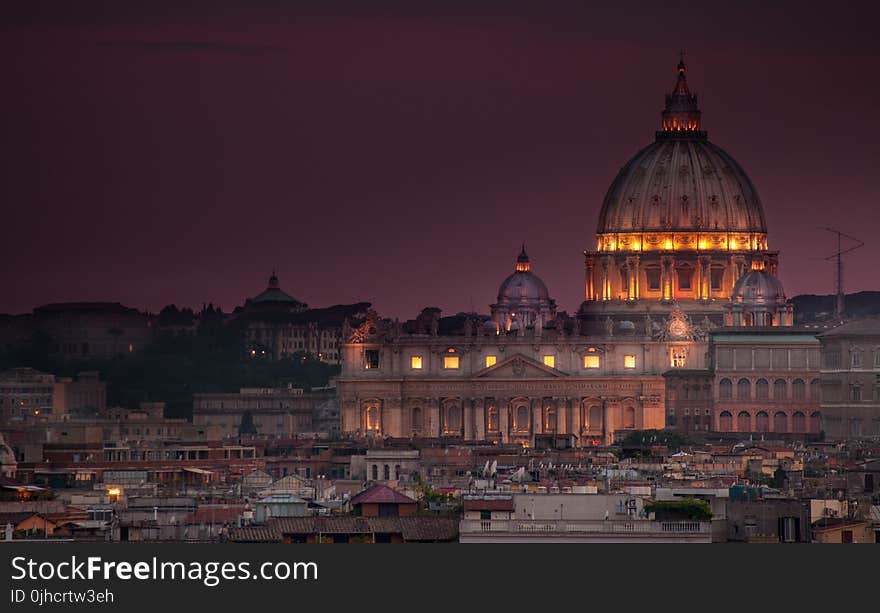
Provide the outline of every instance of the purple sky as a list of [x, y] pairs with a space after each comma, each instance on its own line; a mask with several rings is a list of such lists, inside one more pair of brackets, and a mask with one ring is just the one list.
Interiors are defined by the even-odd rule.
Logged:
[[518, 9], [511, 3], [409, 2], [406, 9], [384, 2], [315, 3], [297, 10], [282, 2], [167, 3], [165, 7], [140, 8], [116, 2], [53, 4], [28, 2], [1, 25], [3, 224], [0, 312], [24, 312], [43, 302], [108, 299], [155, 311], [168, 302], [196, 307], [209, 300], [228, 310], [262, 290], [274, 266], [285, 290], [315, 307], [367, 299], [385, 316], [411, 317], [428, 304], [446, 311], [487, 310], [524, 240], [534, 265], [562, 309], [574, 312], [582, 300], [583, 248], [592, 247], [598, 211], [606, 189], [626, 159], [653, 139], [665, 93], [674, 86], [678, 49], [686, 49], [690, 88], [698, 93], [709, 138], [735, 156], [754, 181], [765, 205], [772, 248], [781, 250], [780, 274], [789, 294], [832, 292], [833, 266], [820, 258], [833, 251], [833, 237], [821, 228], [833, 225], [868, 242], [847, 260], [847, 292], [880, 288], [875, 262], [880, 258], [880, 146], [880, 47], [876, 9], [752, 3], [615, 3], [598, 9], [552, 2], [554, 9]]

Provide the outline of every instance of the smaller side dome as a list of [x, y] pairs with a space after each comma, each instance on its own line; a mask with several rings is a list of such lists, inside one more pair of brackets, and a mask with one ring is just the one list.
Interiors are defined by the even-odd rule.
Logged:
[[[535, 326], [539, 321], [541, 328], [556, 317], [556, 305], [543, 281], [531, 271], [531, 263], [523, 245], [515, 265], [515, 270], [502, 283], [498, 292], [496, 304], [491, 305], [492, 319], [498, 326], [500, 330], [509, 331]], [[513, 322], [518, 323], [514, 328]]]
[[793, 326], [793, 305], [787, 301], [782, 283], [777, 277], [762, 269], [752, 269], [745, 273], [735, 284], [725, 314], [725, 324], [729, 326], [746, 327]]
[[753, 269], [743, 275], [734, 286], [731, 299], [736, 302], [755, 302], [784, 303], [786, 299], [784, 289], [780, 280], [764, 270]]

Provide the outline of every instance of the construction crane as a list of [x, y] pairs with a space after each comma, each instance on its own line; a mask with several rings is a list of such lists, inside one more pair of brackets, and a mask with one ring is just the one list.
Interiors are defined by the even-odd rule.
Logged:
[[[845, 308], [844, 301], [843, 272], [843, 255], [864, 246], [864, 242], [852, 236], [846, 234], [836, 229], [826, 227], [825, 230], [837, 235], [837, 252], [823, 259], [830, 261], [830, 260], [836, 260], [836, 294], [835, 315], [838, 320], [843, 318]], [[843, 238], [856, 244], [851, 245], [844, 249], [843, 246]]]

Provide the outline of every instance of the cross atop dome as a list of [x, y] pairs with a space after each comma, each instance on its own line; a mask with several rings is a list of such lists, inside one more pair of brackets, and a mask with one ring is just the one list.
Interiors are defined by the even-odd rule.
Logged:
[[523, 243], [521, 251], [517, 259], [517, 263], [515, 268], [516, 272], [530, 272], [530, 262], [529, 258], [527, 254]]
[[680, 60], [677, 67], [678, 75], [675, 87], [672, 93], [666, 95], [665, 108], [662, 113], [661, 131], [656, 134], [658, 138], [680, 137], [691, 138], [705, 138], [705, 133], [701, 128], [701, 113], [698, 106], [697, 96], [691, 93], [687, 84], [686, 67], [684, 60], [684, 52], [680, 52]]

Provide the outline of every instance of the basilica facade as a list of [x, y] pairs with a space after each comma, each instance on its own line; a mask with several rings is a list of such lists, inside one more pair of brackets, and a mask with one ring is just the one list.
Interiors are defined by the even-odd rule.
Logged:
[[709, 385], [704, 430], [718, 429], [714, 408], [712, 336], [725, 329], [733, 333], [758, 329], [784, 330], [792, 325], [792, 310], [776, 274], [779, 254], [769, 249], [764, 211], [755, 187], [731, 156], [707, 140], [696, 98], [689, 90], [684, 63], [679, 64], [676, 86], [668, 96], [654, 142], [637, 153], [620, 171], [605, 196], [597, 226], [595, 249], [585, 251], [585, 299], [574, 318], [560, 312], [523, 246], [487, 315], [472, 313], [443, 318], [435, 308], [408, 322], [388, 321], [371, 312], [361, 326], [343, 329], [342, 372], [337, 381], [343, 432], [356, 436], [431, 438], [509, 442], [531, 446], [546, 438], [578, 446], [610, 444], [628, 431], [667, 427], [666, 392], [669, 372], [694, 372]]

